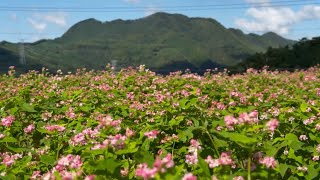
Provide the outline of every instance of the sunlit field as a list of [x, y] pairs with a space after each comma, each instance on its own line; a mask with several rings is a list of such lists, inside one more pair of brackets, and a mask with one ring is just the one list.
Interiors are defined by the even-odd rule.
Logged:
[[320, 68], [316, 67], [294, 72], [283, 72], [248, 69], [246, 74], [228, 75], [227, 70], [222, 72], [209, 71], [202, 76], [190, 73], [174, 72], [167, 76], [157, 75], [141, 66], [137, 68], [124, 69], [116, 73], [110, 68], [99, 72], [79, 70], [75, 74], [61, 73], [50, 75], [46, 71], [38, 72], [32, 71], [19, 77], [15, 77], [15, 71], [12, 67], [7, 74], [0, 77], [0, 179], [84, 179], [89, 180], [98, 179], [163, 179], [176, 180], [213, 179], [232, 179], [236, 180], [249, 179], [319, 179], [320, 129]]

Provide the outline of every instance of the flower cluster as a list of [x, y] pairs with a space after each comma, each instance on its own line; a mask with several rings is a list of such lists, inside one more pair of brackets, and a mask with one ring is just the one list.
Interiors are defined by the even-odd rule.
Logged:
[[273, 169], [275, 168], [277, 164], [276, 160], [272, 157], [262, 157], [264, 158], [260, 158], [259, 163], [266, 166], [268, 168], [273, 168]]
[[8, 127], [10, 127], [15, 119], [13, 116], [8, 116], [1, 119], [1, 125]]
[[93, 129], [89, 128], [86, 128], [88, 129], [84, 129], [81, 133], [77, 134], [72, 138], [69, 140], [69, 144], [74, 145], [72, 146], [82, 145], [86, 145], [90, 139], [92, 139], [96, 138], [99, 133], [98, 129], [91, 130]]
[[196, 140], [195, 139], [191, 139], [189, 148], [188, 149], [188, 154], [186, 156], [186, 163], [190, 165], [194, 165], [198, 163], [198, 150], [202, 149], [201, 148], [200, 143]]
[[233, 129], [235, 125], [244, 125], [245, 123], [250, 124], [257, 124], [259, 121], [258, 117], [258, 113], [257, 111], [253, 111], [249, 113], [249, 114], [245, 112], [240, 114], [238, 118], [236, 118], [232, 116], [228, 115], [229, 116], [225, 116], [224, 121], [228, 129]]
[[146, 180], [154, 177], [156, 173], [165, 173], [167, 169], [171, 168], [175, 165], [174, 164], [171, 153], [169, 154], [161, 160], [158, 156], [155, 161], [152, 168], [148, 168], [148, 166], [146, 163], [140, 164], [138, 166], [136, 170], [136, 176], [141, 177], [142, 177]]
[[49, 131], [51, 132], [56, 131], [62, 132], [63, 131], [66, 129], [64, 126], [58, 125], [49, 125], [49, 124], [44, 127], [44, 128]]
[[144, 135], [149, 139], [155, 139], [159, 133], [159, 131], [157, 130], [151, 130], [153, 131], [145, 132]]
[[22, 158], [22, 154], [13, 154], [6, 152], [4, 153], [0, 153], [2, 160], [1, 164], [3, 164], [8, 167], [12, 165], [17, 159]]
[[221, 152], [220, 158], [216, 159], [214, 159], [209, 155], [205, 160], [208, 164], [210, 168], [214, 168], [219, 166], [222, 165], [229, 165], [233, 168], [237, 167], [236, 166], [235, 163], [231, 157], [231, 153], [227, 152], [223, 152], [222, 154]]

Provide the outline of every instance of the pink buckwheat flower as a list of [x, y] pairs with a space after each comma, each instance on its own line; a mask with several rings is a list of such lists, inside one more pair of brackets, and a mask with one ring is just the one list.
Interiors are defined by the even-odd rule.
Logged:
[[314, 161], [318, 161], [319, 160], [319, 156], [315, 156], [311, 159]]
[[271, 119], [273, 120], [268, 121], [266, 125], [269, 130], [269, 131], [274, 132], [275, 130], [279, 125], [279, 121], [275, 119]]
[[144, 178], [144, 180], [146, 180], [154, 177], [157, 172], [157, 168], [148, 168], [147, 164], [145, 163], [138, 165], [137, 169], [136, 170], [136, 174], [134, 175], [139, 176]]
[[34, 171], [31, 177], [30, 178], [31, 180], [35, 180], [40, 178], [41, 176], [41, 172], [39, 171]]
[[229, 128], [234, 128], [232, 127], [238, 123], [238, 120], [236, 119], [232, 116], [228, 115], [229, 116], [225, 116], [224, 120], [227, 127], [227, 128], [231, 129]]
[[135, 132], [129, 128], [126, 128], [126, 137], [129, 137], [127, 138], [134, 136], [135, 134]]
[[268, 168], [275, 168], [277, 164], [276, 160], [272, 157], [265, 157], [259, 160], [260, 164], [262, 164], [266, 166]]
[[199, 151], [201, 148], [200, 143], [196, 140], [195, 139], [191, 139], [190, 143], [191, 147], [194, 147], [198, 149]]
[[6, 135], [1, 133], [0, 134], [0, 139], [4, 138]]
[[309, 138], [305, 135], [300, 135], [299, 140], [304, 141], [305, 141]]
[[237, 176], [232, 179], [234, 180], [245, 180], [244, 177], [240, 176]]
[[212, 169], [219, 166], [220, 165], [218, 159], [213, 159], [210, 155], [204, 160], [210, 165], [208, 166]]
[[218, 160], [219, 164], [222, 165], [229, 165], [233, 166], [235, 165], [234, 162], [231, 157], [231, 154], [227, 152], [223, 152]]
[[184, 175], [182, 179], [183, 180], [197, 180], [197, 177], [195, 176], [191, 173], [188, 173]]
[[155, 139], [159, 133], [159, 131], [155, 130], [153, 130], [149, 132], [145, 132], [144, 135], [147, 136], [148, 139]]
[[65, 129], [65, 127], [58, 125], [46, 125], [44, 128], [49, 131], [51, 131], [51, 132], [56, 130], [60, 132], [64, 131]]
[[96, 179], [96, 175], [89, 175], [85, 177], [85, 180], [95, 180]]
[[194, 153], [190, 153], [186, 155], [186, 163], [190, 165], [193, 165], [198, 163], [198, 157], [197, 152], [192, 152]]
[[316, 149], [319, 154], [320, 152], [320, 144], [318, 144]]
[[24, 127], [24, 132], [27, 133], [31, 133], [35, 128], [34, 124], [32, 124], [28, 125], [25, 129]]
[[4, 118], [2, 118], [1, 123], [1, 125], [8, 127], [10, 127], [12, 123], [15, 119], [13, 116], [8, 116]]

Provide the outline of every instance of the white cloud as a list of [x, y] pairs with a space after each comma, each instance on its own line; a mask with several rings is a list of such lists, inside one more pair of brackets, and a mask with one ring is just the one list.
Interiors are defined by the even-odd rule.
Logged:
[[56, 26], [65, 27], [67, 26], [67, 22], [66, 17], [67, 19], [67, 14], [63, 12], [51, 12], [49, 13], [34, 13], [31, 17], [27, 18], [27, 21], [31, 24], [33, 28], [39, 32], [41, 32], [46, 29], [49, 24], [58, 25]]
[[130, 3], [138, 3], [142, 0], [124, 0], [125, 2]]
[[320, 6], [311, 5], [307, 5], [297, 11], [295, 11], [288, 7], [255, 7], [249, 8], [246, 12], [247, 18], [240, 18], [236, 19], [235, 24], [240, 28], [245, 31], [250, 32], [265, 32], [272, 31], [280, 34], [285, 35], [289, 33], [293, 25], [300, 22], [311, 19], [320, 19]]
[[147, 16], [151, 15], [160, 11], [161, 10], [153, 6], [148, 7], [145, 11], [145, 16]]
[[46, 23], [40, 22], [32, 18], [27, 18], [27, 21], [31, 24], [33, 28], [40, 32], [41, 32], [46, 29], [47, 25]]
[[59, 26], [64, 27], [67, 25], [67, 19], [66, 21], [67, 15], [67, 14], [63, 12], [56, 12], [52, 13], [39, 13], [33, 14], [33, 17], [39, 20], [43, 21], [47, 23], [52, 23]]

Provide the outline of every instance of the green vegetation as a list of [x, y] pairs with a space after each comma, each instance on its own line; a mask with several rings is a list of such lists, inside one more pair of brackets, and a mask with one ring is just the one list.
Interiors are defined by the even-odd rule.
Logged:
[[[273, 33], [267, 33], [261, 36], [253, 34], [245, 34], [239, 30], [235, 29], [228, 29], [224, 27], [218, 22], [213, 19], [199, 18], [189, 18], [186, 16], [178, 14], [156, 13], [156, 14], [143, 18], [135, 20], [116, 20], [103, 23], [94, 19], [90, 19], [77, 23], [66, 32], [62, 37], [52, 40], [42, 40], [35, 43], [26, 44], [26, 57], [28, 61], [28, 69], [40, 69], [44, 66], [54, 71], [61, 69], [65, 71], [75, 71], [76, 68], [101, 69], [112, 60], [116, 58], [118, 67], [136, 66], [144, 63], [148, 68], [158, 72], [168, 72], [184, 68], [189, 68], [194, 71], [202, 70], [211, 68], [234, 65], [257, 52], [263, 52], [269, 47], [278, 47], [292, 44], [294, 42], [283, 38]], [[19, 48], [18, 44], [8, 43], [1, 43], [0, 48], [2, 55], [9, 57], [11, 65], [15, 65], [18, 62]]]
[[283, 69], [292, 70], [297, 69], [306, 68], [320, 64], [320, 37], [316, 37], [309, 39], [303, 38], [298, 42], [291, 47], [287, 46], [278, 48], [268, 48], [267, 52], [263, 53], [257, 53], [250, 57], [240, 64], [243, 70], [250, 68], [260, 69], [264, 66], [268, 66], [272, 69]]
[[225, 73], [207, 73], [203, 76], [192, 74], [173, 73], [167, 76], [156, 74], [140, 66], [139, 70], [127, 69], [115, 74], [109, 67], [106, 71], [92, 72], [80, 71], [76, 74], [65, 75], [57, 74], [53, 76], [44, 71], [40, 73], [30, 72], [14, 78], [14, 69], [10, 69], [9, 74], [0, 76], [0, 179], [8, 180], [23, 179], [46, 179], [50, 180], [69, 179], [102, 180], [131, 179], [180, 180], [210, 180], [214, 179], [231, 180], [257, 179], [264, 180], [320, 180], [320, 69], [316, 67], [296, 72], [273, 72], [265, 70], [260, 73], [253, 70], [246, 73], [229, 76]]

